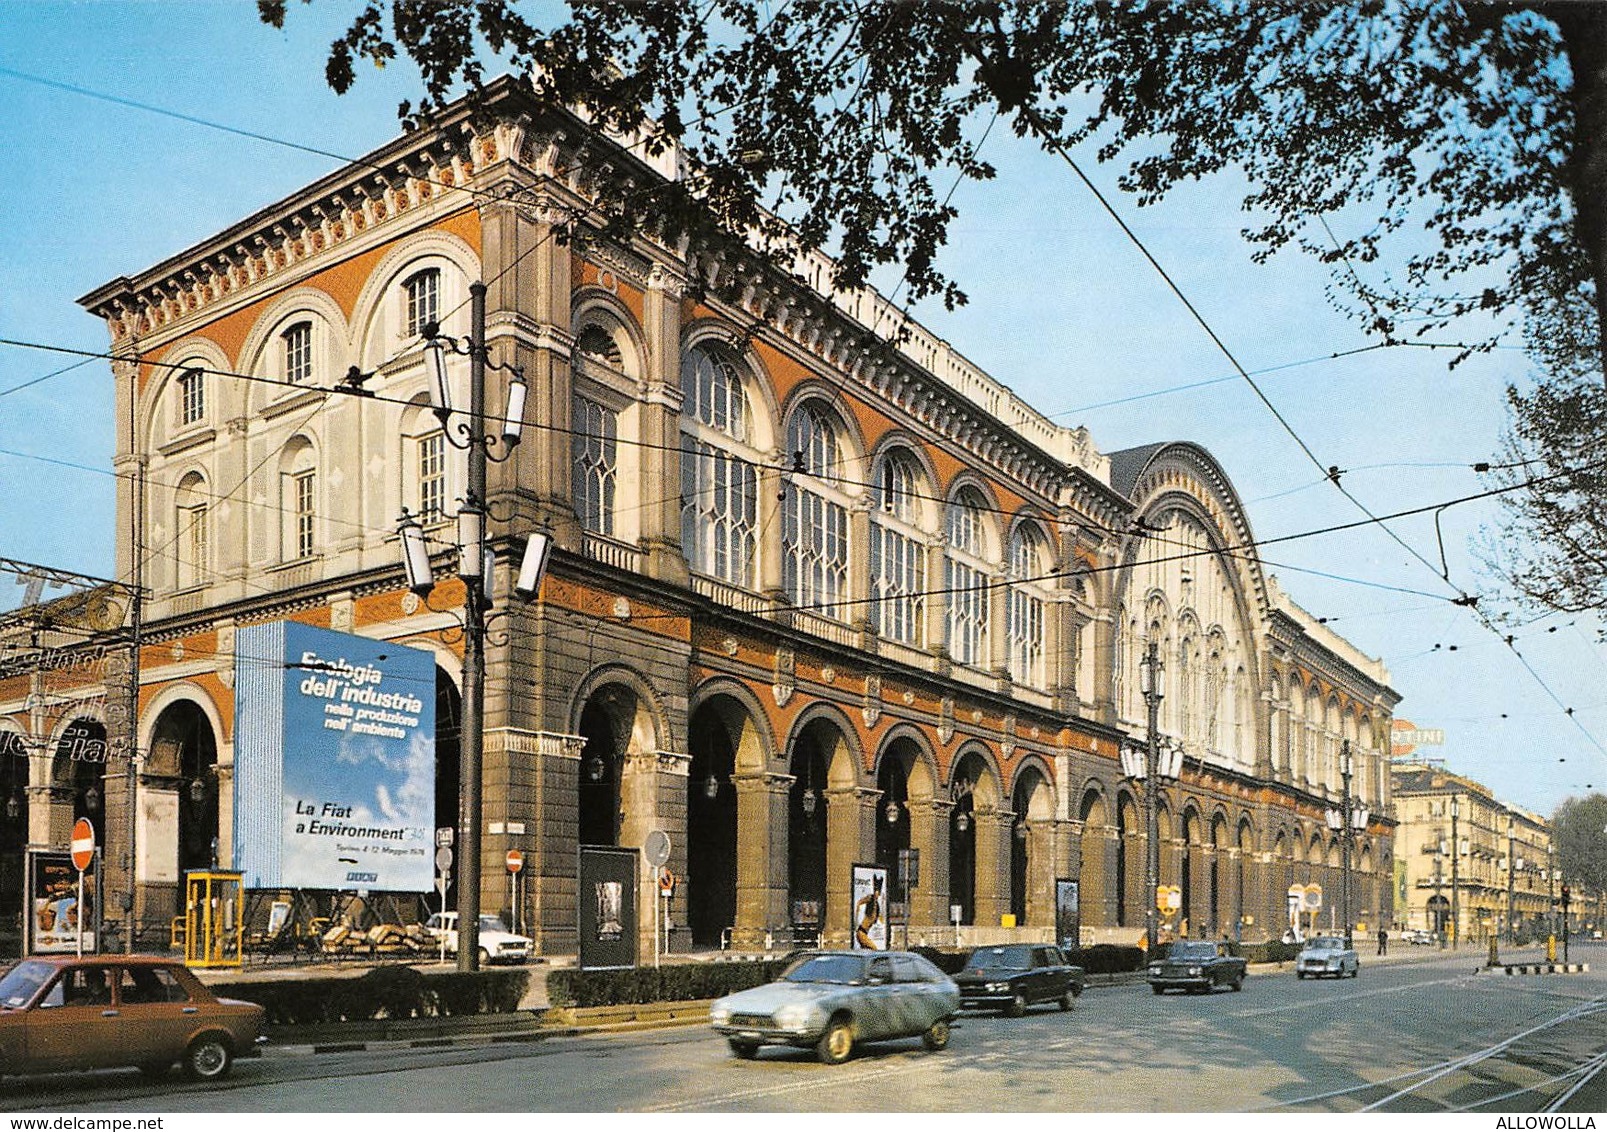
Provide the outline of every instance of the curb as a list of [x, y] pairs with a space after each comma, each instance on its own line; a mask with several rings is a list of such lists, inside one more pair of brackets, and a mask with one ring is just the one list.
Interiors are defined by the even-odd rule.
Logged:
[[1547, 963], [1539, 964], [1508, 965], [1487, 968], [1487, 972], [1503, 971], [1507, 976], [1522, 975], [1540, 975], [1589, 973], [1589, 963], [1575, 963], [1563, 964]]

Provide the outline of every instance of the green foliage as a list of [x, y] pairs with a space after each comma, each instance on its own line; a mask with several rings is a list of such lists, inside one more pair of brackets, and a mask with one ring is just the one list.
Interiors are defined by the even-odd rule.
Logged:
[[1266, 942], [1241, 944], [1236, 946], [1235, 953], [1243, 956], [1249, 963], [1277, 963], [1294, 961], [1300, 949], [1300, 944], [1286, 943], [1276, 940]]
[[586, 1007], [711, 999], [774, 981], [790, 962], [784, 959], [771, 961], [681, 964], [613, 970], [555, 969], [548, 977], [548, 998], [554, 1005]]
[[1570, 797], [1558, 806], [1551, 819], [1557, 862], [1565, 881], [1573, 887], [1581, 904], [1587, 892], [1607, 893], [1607, 795], [1594, 793], [1583, 798]]
[[215, 993], [263, 1005], [269, 1025], [310, 1025], [324, 1023], [514, 1012], [528, 985], [531, 973], [526, 970], [461, 972], [427, 975], [404, 965], [379, 966], [357, 979], [306, 978], [213, 985]]
[[[1145, 951], [1140, 947], [1124, 945], [1099, 944], [1084, 948], [1067, 949], [1065, 953], [1069, 963], [1083, 967], [1087, 974], [1115, 974], [1141, 970], [1145, 963]], [[1164, 954], [1165, 945], [1161, 944], [1156, 957]]]

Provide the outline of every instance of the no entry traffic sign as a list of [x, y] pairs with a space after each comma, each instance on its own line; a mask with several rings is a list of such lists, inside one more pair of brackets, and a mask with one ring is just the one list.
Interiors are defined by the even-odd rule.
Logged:
[[523, 860], [522, 853], [516, 849], [511, 849], [507, 852], [506, 859], [506, 865], [507, 869], [510, 873], [517, 874], [522, 868]]
[[70, 845], [72, 865], [81, 873], [89, 867], [93, 860], [96, 847], [94, 827], [88, 819], [82, 818], [75, 823], [72, 831]]

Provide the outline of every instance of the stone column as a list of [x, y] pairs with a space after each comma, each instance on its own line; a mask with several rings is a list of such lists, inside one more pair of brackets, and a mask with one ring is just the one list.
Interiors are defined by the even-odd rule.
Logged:
[[1025, 905], [1026, 923], [1035, 928], [1049, 927], [1051, 933], [1050, 938], [1054, 939], [1055, 911], [1056, 822], [1052, 819], [1028, 821], [1026, 843], [1027, 859]]
[[875, 811], [882, 792], [868, 786], [827, 789], [827, 893], [825, 922], [822, 928], [822, 945], [826, 947], [847, 947], [852, 939], [852, 865], [869, 862], [874, 857], [875, 835]]
[[788, 854], [788, 798], [793, 776], [764, 772], [740, 774], [734, 777], [738, 802], [738, 838], [735, 921], [732, 945], [742, 950], [764, 946], [767, 933], [789, 924], [787, 901], [789, 885]]
[[1002, 915], [1010, 910], [1010, 840], [1014, 816], [1013, 812], [995, 809], [983, 809], [975, 812], [976, 885], [974, 923], [979, 927], [999, 927]]
[[684, 281], [661, 265], [653, 266], [644, 298], [643, 327], [647, 342], [641, 413], [643, 446], [640, 452], [641, 476], [639, 494], [645, 505], [640, 515], [641, 544], [647, 555], [646, 574], [673, 585], [686, 586], [689, 572], [681, 547], [679, 421], [682, 404], [680, 388], [680, 312]]
[[532, 748], [527, 802], [530, 816], [527, 831], [536, 850], [535, 859], [527, 863], [525, 923], [538, 951], [562, 953], [577, 948], [578, 852], [577, 801], [581, 754], [585, 745], [584, 736], [535, 731], [527, 736]]
[[920, 852], [920, 883], [909, 895], [911, 939], [923, 931], [937, 938], [948, 923], [949, 876], [949, 841], [950, 819], [953, 803], [945, 799], [911, 799], [908, 804], [911, 826], [911, 845]]

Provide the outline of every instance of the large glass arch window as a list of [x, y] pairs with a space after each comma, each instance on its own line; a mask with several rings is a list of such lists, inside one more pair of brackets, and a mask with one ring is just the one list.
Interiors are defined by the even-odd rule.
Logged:
[[750, 412], [743, 371], [722, 350], [694, 345], [684, 357], [681, 374], [682, 410], [681, 502], [683, 552], [692, 570], [744, 588], [754, 587], [758, 524], [758, 456], [750, 446]]
[[204, 585], [209, 574], [211, 549], [209, 505], [210, 497], [204, 477], [198, 472], [191, 471], [183, 477], [176, 492], [175, 589], [185, 590]]
[[947, 645], [950, 658], [958, 663], [974, 666], [986, 665], [990, 654], [990, 624], [989, 613], [992, 567], [987, 557], [988, 552], [983, 499], [974, 489], [962, 489], [948, 504], [946, 522], [949, 551], [945, 572], [945, 588], [948, 598]]
[[836, 419], [822, 406], [812, 403], [801, 406], [788, 423], [787, 444], [799, 474], [793, 475], [783, 506], [783, 557], [784, 589], [791, 603], [839, 620], [844, 618], [848, 584], [849, 544], [849, 516], [847, 502], [838, 485], [842, 455], [840, 431]]
[[281, 554], [283, 562], [292, 562], [312, 557], [318, 549], [318, 491], [316, 457], [312, 444], [303, 437], [297, 437], [287, 445], [281, 457], [279, 507], [282, 523]]
[[926, 546], [920, 524], [922, 513], [921, 487], [924, 481], [914, 460], [906, 452], [894, 451], [883, 456], [874, 478], [874, 507], [869, 554], [876, 627], [879, 636], [920, 648], [925, 642], [925, 610]]
[[1040, 689], [1046, 685], [1045, 640], [1048, 558], [1045, 541], [1033, 526], [1022, 524], [1012, 534], [1009, 552], [1009, 570], [1012, 584], [1008, 593], [1007, 610], [1008, 666], [1013, 682]]

